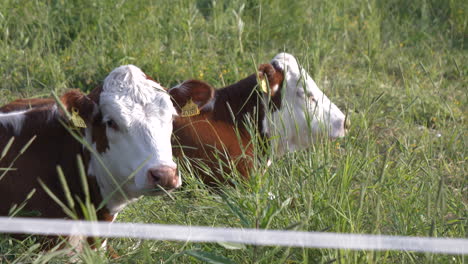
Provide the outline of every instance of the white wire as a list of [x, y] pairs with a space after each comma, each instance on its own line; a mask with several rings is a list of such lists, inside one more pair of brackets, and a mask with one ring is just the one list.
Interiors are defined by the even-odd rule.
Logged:
[[189, 242], [228, 242], [257, 245], [272, 246], [282, 246], [312, 248], [347, 249], [358, 250], [392, 250], [439, 253], [448, 254], [468, 254], [468, 239], [452, 238], [436, 238], [357, 234], [272, 230], [228, 228], [218, 228], [194, 226], [186, 226], [151, 224], [129, 223], [116, 223], [62, 220], [54, 219], [26, 218], [16, 218], [0, 217], [0, 233], [19, 233], [49, 235], [77, 235], [107, 237], [121, 237], [160, 240], [171, 240]]

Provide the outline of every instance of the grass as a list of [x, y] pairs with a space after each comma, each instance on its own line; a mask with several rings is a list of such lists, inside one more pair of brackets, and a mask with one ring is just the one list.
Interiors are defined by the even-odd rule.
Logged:
[[[256, 63], [268, 62], [277, 52], [286, 51], [297, 56], [325, 93], [342, 109], [349, 109], [352, 125], [349, 135], [342, 140], [317, 144], [310, 150], [292, 153], [277, 159], [264, 175], [261, 166], [253, 172], [253, 178], [248, 183], [222, 189], [221, 195], [210, 192], [189, 170], [184, 173], [184, 188], [174, 193], [173, 200], [167, 197], [146, 197], [125, 209], [116, 221], [232, 227], [246, 227], [395, 235], [467, 238], [468, 211], [466, 159], [467, 129], [467, 2], [462, 0], [368, 1], [337, 0], [291, 1], [221, 1], [112, 1], [108, 0], [50, 1], [2, 0], [0, 6], [0, 103], [4, 104], [16, 98], [49, 96], [52, 90], [59, 93], [70, 87], [89, 91], [101, 82], [112, 69], [122, 64], [134, 63], [167, 88], [187, 79], [198, 78], [219, 87], [236, 81], [254, 72]], [[216, 256], [242, 263], [467, 263], [463, 256], [395, 251], [383, 252], [248, 246], [231, 250], [220, 244], [113, 239], [109, 242], [122, 257], [112, 262], [101, 252], [87, 251], [80, 256], [86, 263], [198, 263], [203, 256]], [[62, 262], [69, 257], [60, 252], [44, 253], [37, 249], [35, 237], [20, 242], [3, 235], [0, 239], [0, 263], [37, 262]]]

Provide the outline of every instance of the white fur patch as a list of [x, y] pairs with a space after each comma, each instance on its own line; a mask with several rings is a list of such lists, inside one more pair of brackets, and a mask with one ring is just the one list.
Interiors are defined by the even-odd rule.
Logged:
[[279, 87], [279, 85], [277, 84], [273, 86], [272, 85], [271, 89], [273, 93], [276, 93]]
[[25, 113], [29, 110], [24, 110], [20, 111], [16, 111], [14, 112], [2, 113], [0, 111], [0, 125], [5, 126], [3, 127], [10, 126], [13, 130], [13, 131], [16, 135], [20, 134], [21, 130], [22, 129], [25, 117]]
[[129, 99], [135, 103], [144, 105], [153, 102], [157, 90], [160, 92], [167, 93], [160, 84], [146, 78], [146, 76], [142, 70], [133, 65], [124, 65], [113, 70], [106, 78], [104, 82], [101, 98], [108, 96], [116, 96], [122, 98], [124, 97]]

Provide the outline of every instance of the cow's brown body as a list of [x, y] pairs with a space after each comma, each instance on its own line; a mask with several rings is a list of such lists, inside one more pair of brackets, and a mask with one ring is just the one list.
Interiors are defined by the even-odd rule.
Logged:
[[[270, 87], [280, 87], [283, 80], [283, 72], [276, 70], [271, 64], [264, 64], [260, 66], [258, 75], [254, 74], [232, 85], [216, 90], [214, 96], [214, 104], [210, 103], [202, 109], [199, 115], [188, 117], [179, 117], [175, 119], [173, 133], [175, 137], [174, 145], [178, 145], [174, 154], [180, 158], [187, 158], [197, 173], [205, 183], [211, 185], [225, 181], [225, 175], [232, 172], [230, 165], [234, 165], [235, 169], [245, 178], [249, 177], [249, 172], [252, 168], [254, 155], [251, 135], [247, 129], [246, 125], [249, 119], [253, 120], [253, 126], [260, 135], [263, 131], [262, 121], [267, 111], [280, 107], [281, 101], [281, 88], [274, 91], [270, 90], [267, 94], [260, 90], [257, 82], [258, 78], [267, 78]], [[209, 85], [198, 81], [189, 81], [187, 85]], [[207, 165], [212, 171], [206, 170]], [[200, 166], [200, 161], [206, 165]], [[176, 87], [172, 89], [181, 89]], [[184, 101], [179, 99], [175, 101]]]
[[[85, 147], [69, 133], [60, 121], [69, 124], [62, 111], [53, 109], [56, 102], [52, 99], [24, 99], [15, 101], [0, 108], [0, 112], [5, 113], [31, 109], [25, 113], [25, 117], [21, 131], [16, 135], [9, 126], [0, 126], [0, 149], [4, 149], [8, 141], [14, 136], [14, 140], [6, 155], [0, 162], [0, 168], [12, 167], [1, 180], [0, 189], [0, 199], [3, 203], [0, 207], [0, 215], [7, 215], [14, 204], [19, 205], [26, 199], [25, 195], [34, 190], [34, 195], [29, 199], [24, 207], [18, 214], [32, 216], [52, 218], [63, 218], [67, 216], [57, 203], [53, 201], [39, 183], [39, 178], [61, 201], [66, 203], [65, 193], [57, 175], [57, 166], [61, 167], [66, 178], [71, 195], [75, 200], [77, 215], [82, 219], [83, 215], [77, 203], [86, 201], [80, 176], [78, 173], [77, 156], [80, 155], [86, 164], [89, 154]], [[81, 110], [80, 116], [90, 122], [93, 106], [84, 95], [77, 91], [73, 91], [64, 95], [61, 99], [71, 113], [71, 106]], [[88, 176], [87, 179], [92, 203], [98, 207], [102, 201], [96, 179]], [[97, 214], [99, 220], [113, 220], [104, 207]], [[32, 138], [32, 142], [23, 154], [19, 154], [21, 150]], [[77, 105], [81, 99], [82, 105]]]

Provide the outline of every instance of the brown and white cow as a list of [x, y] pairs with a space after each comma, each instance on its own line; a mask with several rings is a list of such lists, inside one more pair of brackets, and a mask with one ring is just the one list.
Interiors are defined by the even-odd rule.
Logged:
[[[0, 215], [4, 216], [9, 215], [11, 209], [23, 202], [31, 191], [36, 190], [19, 214], [50, 218], [63, 218], [68, 216], [56, 202], [50, 197], [39, 183], [41, 180], [65, 205], [67, 200], [57, 173], [57, 165], [62, 168], [75, 203], [86, 201], [85, 188], [89, 189], [90, 199], [95, 208], [99, 208], [97, 215], [98, 220], [112, 221], [117, 213], [128, 203], [144, 195], [159, 195], [168, 190], [173, 190], [182, 184], [172, 157], [171, 137], [173, 116], [178, 115], [167, 92], [156, 82], [150, 79], [136, 66], [126, 65], [114, 69], [105, 79], [102, 87], [97, 88], [87, 95], [75, 90], [66, 93], [59, 98], [69, 113], [77, 113], [87, 127], [77, 129], [82, 135], [90, 150], [72, 136], [63, 124], [73, 125], [62, 110], [53, 99], [25, 99], [17, 100], [0, 108], [0, 150], [4, 149], [13, 136], [14, 140], [5, 157], [0, 159], [0, 168], [12, 168], [3, 175], [0, 170]], [[83, 187], [77, 164], [77, 154], [83, 158], [87, 177], [88, 186]], [[77, 204], [75, 208], [79, 218], [83, 218], [83, 211]], [[33, 137], [34, 139], [27, 149], [21, 154], [22, 149]]]
[[[213, 88], [209, 84], [196, 80], [189, 80], [169, 90], [176, 108], [182, 109], [191, 100], [202, 108], [199, 115], [188, 117], [179, 116], [174, 121], [174, 132], [175, 140], [174, 145], [180, 145], [175, 151], [176, 156], [188, 159], [204, 182], [211, 185], [219, 181], [224, 181], [224, 173], [229, 174], [231, 170], [229, 164], [233, 163], [242, 176], [247, 177], [252, 168], [254, 155], [251, 135], [246, 127], [247, 123], [253, 124], [259, 134], [267, 138], [271, 145], [273, 152], [279, 155], [311, 146], [316, 139], [324, 135], [330, 138], [341, 137], [345, 135], [345, 115], [325, 96], [305, 70], [301, 68], [296, 59], [291, 54], [281, 53], [274, 57], [270, 64], [264, 64], [259, 67], [258, 72], [236, 83], [220, 89], [215, 90], [213, 98], [209, 103], [203, 106], [200, 99], [213, 92]], [[258, 80], [268, 80], [268, 86], [258, 85]], [[207, 171], [205, 166], [200, 166], [200, 161], [212, 169]]]
[[[259, 67], [258, 74], [253, 74], [234, 84], [216, 90], [207, 83], [197, 80], [189, 80], [169, 90], [177, 109], [182, 109], [191, 100], [201, 108], [199, 115], [189, 117], [179, 116], [174, 119], [174, 146], [180, 146], [173, 149], [176, 157], [189, 159], [197, 174], [206, 183], [210, 185], [224, 181], [225, 175], [231, 173], [231, 165], [235, 166], [242, 176], [247, 177], [252, 166], [254, 151], [247, 125], [252, 120], [264, 120], [266, 107], [264, 100], [271, 96], [269, 108], [278, 108], [281, 101], [281, 91], [279, 87], [283, 80], [283, 72], [275, 70], [271, 64], [264, 64]], [[257, 78], [267, 78], [271, 87], [270, 91], [260, 91], [257, 86]], [[264, 131], [263, 122], [254, 122], [257, 131]], [[213, 97], [207, 105], [200, 104], [207, 94]], [[205, 165], [211, 169], [207, 171]]]

